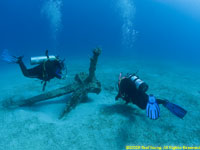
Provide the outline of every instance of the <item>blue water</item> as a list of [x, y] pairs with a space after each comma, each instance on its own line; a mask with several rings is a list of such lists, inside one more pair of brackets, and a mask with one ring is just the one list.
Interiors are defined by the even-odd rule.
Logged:
[[0, 2], [0, 16], [1, 20], [0, 27], [0, 50], [7, 49], [13, 53], [28, 55], [28, 56], [40, 54], [46, 49], [48, 49], [53, 53], [67, 54], [69, 56], [83, 56], [88, 55], [92, 48], [99, 46], [103, 48], [103, 54], [106, 56], [133, 56], [144, 57], [142, 56], [161, 58], [172, 58], [176, 60], [190, 61], [192, 60], [198, 62], [200, 51], [199, 53], [200, 46], [199, 42], [200, 36], [200, 19], [196, 19], [191, 15], [184, 13], [184, 11], [161, 2], [154, 0], [103, 0], [99, 1], [95, 0], [88, 0], [84, 1], [78, 0], [73, 1], [67, 0], [42, 0], [27, 1], [23, 0], [17, 1], [7, 0]]

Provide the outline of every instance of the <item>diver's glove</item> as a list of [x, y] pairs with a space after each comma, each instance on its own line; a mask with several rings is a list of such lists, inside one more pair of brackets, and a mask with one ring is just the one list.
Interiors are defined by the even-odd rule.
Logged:
[[158, 104], [157, 103], [156, 99], [153, 95], [149, 95], [149, 99], [146, 107], [147, 118], [148, 116], [149, 118], [155, 120], [156, 118], [157, 120], [160, 115], [160, 109]]

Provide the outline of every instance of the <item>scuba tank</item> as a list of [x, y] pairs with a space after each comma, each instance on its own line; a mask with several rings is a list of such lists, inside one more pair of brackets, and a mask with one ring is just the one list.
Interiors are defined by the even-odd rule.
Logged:
[[31, 65], [35, 65], [40, 64], [48, 60], [53, 61], [53, 60], [57, 60], [56, 56], [52, 55], [51, 56], [47, 56], [49, 57], [45, 56], [31, 57], [30, 63]]
[[142, 92], [146, 92], [148, 89], [148, 85], [137, 76], [135, 75], [131, 75], [133, 76], [130, 76], [131, 81], [133, 82], [137, 90], [141, 91]]

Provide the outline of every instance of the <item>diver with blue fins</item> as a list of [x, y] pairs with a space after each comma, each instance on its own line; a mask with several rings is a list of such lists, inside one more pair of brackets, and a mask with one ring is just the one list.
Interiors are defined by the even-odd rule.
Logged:
[[146, 109], [146, 113], [149, 118], [154, 120], [158, 119], [160, 115], [160, 111], [159, 104], [161, 104], [165, 107], [171, 112], [178, 117], [182, 119], [186, 115], [187, 111], [179, 106], [170, 102], [167, 100], [163, 100], [155, 98], [151, 93], [150, 95], [146, 94], [146, 92], [148, 89], [148, 85], [137, 76], [135, 75], [137, 74], [127, 74], [126, 76], [122, 77], [122, 73], [120, 73], [118, 85], [119, 90], [115, 100], [117, 100], [120, 98], [121, 98], [126, 101], [126, 105], [127, 104], [130, 102], [131, 102], [136, 105], [140, 108], [142, 109]]
[[38, 65], [32, 68], [28, 69], [27, 69], [23, 61], [22, 62], [23, 56], [18, 57], [9, 55], [8, 51], [6, 50], [5, 50], [2, 55], [4, 61], [8, 62], [9, 63], [18, 63], [24, 76], [27, 77], [32, 78], [36, 78], [42, 80], [43, 88], [42, 90], [44, 91], [47, 83], [48, 82], [52, 79], [55, 78], [62, 79], [64, 78], [63, 71], [66, 70], [64, 63], [65, 60], [60, 60], [58, 56], [49, 56], [48, 54], [48, 50], [46, 50], [45, 56], [36, 57], [32, 57], [31, 60], [31, 65]]

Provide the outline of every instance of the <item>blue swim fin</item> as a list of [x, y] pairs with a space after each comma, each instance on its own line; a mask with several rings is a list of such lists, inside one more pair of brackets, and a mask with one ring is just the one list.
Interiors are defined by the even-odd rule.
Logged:
[[165, 107], [171, 112], [178, 117], [182, 119], [184, 119], [182, 118], [186, 115], [187, 111], [181, 107], [168, 101], [164, 104], [163, 103], [164, 107]]
[[18, 63], [22, 60], [23, 56], [20, 56], [18, 57], [10, 55], [7, 49], [4, 49], [2, 54], [1, 57], [2, 60], [8, 63]]
[[17, 61], [17, 57], [13, 56], [10, 55], [7, 49], [4, 49], [2, 54], [1, 57], [2, 60], [8, 63], [16, 63]]

